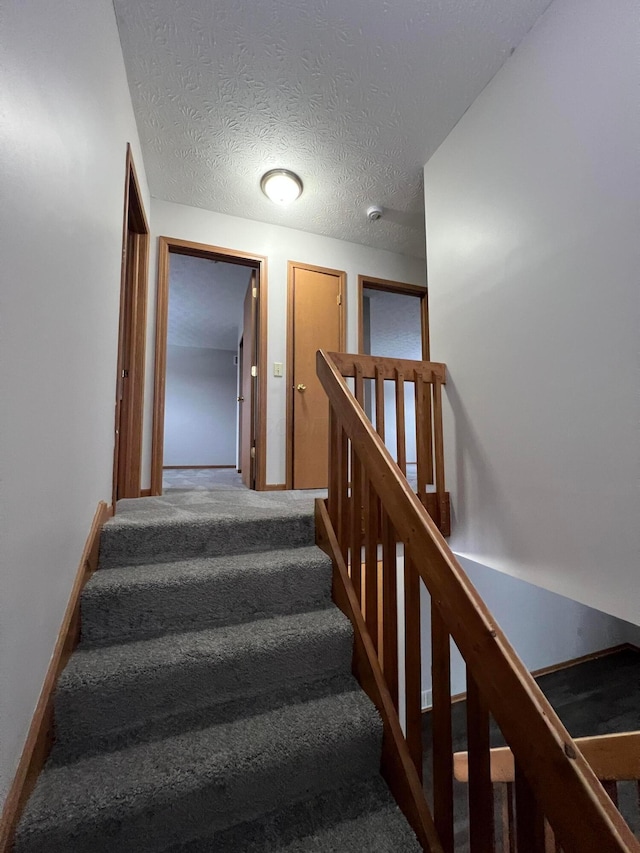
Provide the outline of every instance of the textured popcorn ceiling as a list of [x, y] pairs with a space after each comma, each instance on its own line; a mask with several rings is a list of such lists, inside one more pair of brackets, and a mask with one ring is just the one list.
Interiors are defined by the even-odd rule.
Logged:
[[172, 253], [170, 260], [168, 329], [167, 344], [190, 347], [222, 349], [236, 351], [243, 319], [243, 302], [252, 271], [247, 267]]
[[[293, 0], [114, 0], [125, 60], [152, 195], [162, 199], [300, 229], [412, 255], [424, 256], [422, 167], [549, 4], [548, 0]], [[286, 210], [276, 207], [261, 194], [258, 183], [263, 172], [275, 167], [289, 168], [300, 174], [306, 189], [301, 199]], [[373, 203], [385, 206], [385, 217], [376, 223], [366, 221], [365, 209]]]

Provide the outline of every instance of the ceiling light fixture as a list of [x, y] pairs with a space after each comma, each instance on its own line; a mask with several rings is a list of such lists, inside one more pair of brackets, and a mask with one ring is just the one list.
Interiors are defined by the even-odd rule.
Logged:
[[301, 179], [294, 173], [285, 169], [273, 169], [264, 174], [260, 183], [261, 189], [268, 198], [275, 203], [282, 205], [286, 205], [296, 200], [301, 194], [303, 190], [303, 185]]

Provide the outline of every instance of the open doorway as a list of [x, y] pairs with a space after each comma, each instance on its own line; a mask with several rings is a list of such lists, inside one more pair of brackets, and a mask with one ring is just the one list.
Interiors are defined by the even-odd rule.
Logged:
[[[359, 352], [387, 358], [418, 360], [429, 360], [428, 312], [426, 288], [398, 282], [359, 276], [358, 283], [359, 327]], [[407, 477], [412, 484], [416, 478], [416, 443], [414, 390], [410, 382], [405, 387], [405, 444]], [[385, 382], [385, 443], [393, 458], [397, 460], [397, 443], [395, 413], [395, 387], [393, 382]], [[374, 393], [371, 380], [364, 380], [364, 407], [368, 417], [375, 425]]]
[[248, 488], [264, 488], [264, 390], [262, 386], [265, 339], [265, 258], [163, 237], [159, 241], [159, 261], [156, 342], [156, 361], [151, 494], [161, 494], [165, 488], [200, 489], [242, 486], [240, 479]]
[[358, 276], [359, 333], [359, 352], [373, 355], [424, 360], [429, 360], [429, 335], [427, 289], [419, 286], [377, 278]]
[[254, 271], [243, 265], [231, 264], [213, 259], [183, 255], [173, 255], [170, 261], [164, 430], [163, 488], [208, 488], [227, 480], [231, 471], [237, 471], [238, 447], [238, 341], [243, 335], [243, 306]]

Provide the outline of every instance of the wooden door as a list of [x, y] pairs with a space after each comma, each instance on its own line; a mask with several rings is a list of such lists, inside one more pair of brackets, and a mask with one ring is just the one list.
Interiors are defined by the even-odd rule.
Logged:
[[240, 457], [242, 480], [245, 486], [251, 489], [255, 488], [255, 435], [254, 424], [256, 379], [254, 374], [257, 366], [255, 328], [257, 295], [256, 280], [256, 274], [254, 270], [245, 295], [243, 319], [242, 362], [240, 405], [240, 434], [241, 438]]
[[344, 349], [344, 327], [343, 296], [346, 273], [290, 263], [289, 274], [289, 355], [290, 443], [289, 486], [294, 489], [325, 488], [328, 483], [328, 401], [316, 374], [316, 350], [340, 351]]
[[141, 492], [140, 483], [142, 455], [142, 431], [146, 321], [146, 303], [148, 268], [149, 230], [129, 145], [127, 148], [119, 323], [115, 413], [113, 482], [112, 501], [115, 509], [117, 499], [139, 497]]
[[125, 270], [125, 281], [123, 291], [122, 321], [120, 366], [117, 382], [115, 444], [116, 492], [116, 499], [129, 496], [128, 480], [131, 463], [131, 435], [132, 393], [133, 387], [132, 358], [134, 326], [134, 315], [133, 294], [137, 277], [138, 256], [136, 234], [128, 229], [124, 256]]

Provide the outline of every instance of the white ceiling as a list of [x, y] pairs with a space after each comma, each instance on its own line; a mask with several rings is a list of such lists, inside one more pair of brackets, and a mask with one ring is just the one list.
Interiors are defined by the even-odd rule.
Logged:
[[[417, 256], [424, 256], [422, 167], [549, 4], [550, 0], [252, 0], [114, 0], [121, 39], [151, 192], [154, 197], [317, 233]], [[263, 172], [275, 167], [290, 168], [298, 173], [306, 186], [302, 198], [288, 209], [277, 208], [261, 194], [258, 183]], [[385, 206], [385, 217], [374, 224], [366, 221], [365, 208], [374, 203]]]
[[167, 340], [169, 345], [220, 349], [236, 351], [243, 319], [243, 302], [252, 271], [248, 267], [178, 254], [170, 254], [168, 333]]

